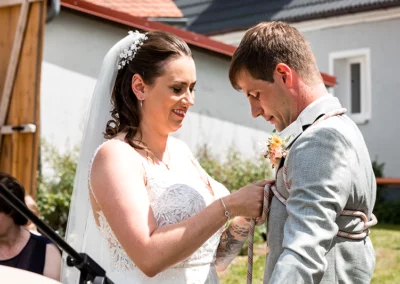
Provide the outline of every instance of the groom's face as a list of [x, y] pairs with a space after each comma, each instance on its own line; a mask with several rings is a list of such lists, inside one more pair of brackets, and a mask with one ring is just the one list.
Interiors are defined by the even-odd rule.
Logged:
[[240, 88], [247, 97], [250, 104], [252, 116], [255, 118], [261, 116], [267, 121], [274, 125], [277, 131], [281, 131], [288, 126], [291, 122], [290, 107], [292, 104], [290, 97], [285, 89], [284, 85], [278, 81], [282, 79], [276, 76], [274, 83], [271, 83], [263, 80], [255, 79], [252, 76], [246, 69], [239, 72], [237, 79], [237, 83]]

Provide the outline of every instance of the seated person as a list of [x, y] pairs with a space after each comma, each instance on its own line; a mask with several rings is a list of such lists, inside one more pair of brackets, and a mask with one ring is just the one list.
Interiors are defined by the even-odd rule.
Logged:
[[[47, 238], [33, 234], [22, 227], [27, 224], [28, 220], [11, 207], [1, 196], [0, 198], [0, 265], [4, 265], [37, 273], [59, 281], [60, 277], [61, 261], [61, 255], [59, 249]], [[13, 177], [6, 173], [0, 171], [0, 183], [4, 185], [25, 204], [24, 198], [25, 192], [24, 187]]]
[[[36, 202], [35, 201], [31, 196], [32, 195], [25, 195], [25, 202], [27, 207], [38, 217], [40, 217], [40, 214], [39, 209]], [[37, 230], [37, 228], [35, 224], [34, 224], [29, 220], [28, 219], [28, 223], [25, 225], [23, 227], [32, 233], [37, 235], [41, 235]]]

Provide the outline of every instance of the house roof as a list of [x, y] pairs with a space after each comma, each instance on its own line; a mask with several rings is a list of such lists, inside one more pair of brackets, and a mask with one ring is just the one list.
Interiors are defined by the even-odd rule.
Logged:
[[90, 3], [101, 6], [107, 7], [113, 10], [117, 11], [124, 12], [130, 15], [140, 17], [152, 17], [175, 18], [179, 18], [183, 16], [182, 12], [180, 10], [172, 0], [134, 0], [136, 1], [128, 0], [77, 0], [73, 1], [78, 5], [85, 2]]
[[224, 0], [173, 0], [180, 9], [188, 20], [188, 24], [187, 29], [198, 33], [207, 34], [219, 34], [237, 30], [241, 30], [246, 29], [262, 21], [273, 20], [278, 20], [290, 22], [297, 22], [328, 17], [387, 8], [400, 6], [400, 0], [271, 0], [267, 1], [259, 0], [232, 0], [228, 1]]
[[[151, 21], [141, 17], [137, 17], [125, 12], [116, 10], [110, 7], [95, 4], [87, 1], [69, 0], [61, 0], [61, 6], [95, 16], [132, 27], [137, 29], [146, 31], [159, 30], [172, 33], [186, 41], [190, 45], [204, 49], [226, 56], [231, 57], [236, 49], [235, 46], [223, 43], [212, 39], [206, 36], [174, 27], [163, 23]], [[325, 85], [330, 86], [334, 86], [336, 83], [336, 77], [321, 72]]]

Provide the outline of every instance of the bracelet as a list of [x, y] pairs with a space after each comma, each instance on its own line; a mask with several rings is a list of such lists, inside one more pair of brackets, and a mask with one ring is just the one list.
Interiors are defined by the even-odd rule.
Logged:
[[230, 215], [229, 211], [228, 211], [226, 206], [223, 200], [223, 198], [220, 198], [222, 204], [225, 210], [224, 216], [225, 215], [227, 218], [228, 223], [230, 219]]

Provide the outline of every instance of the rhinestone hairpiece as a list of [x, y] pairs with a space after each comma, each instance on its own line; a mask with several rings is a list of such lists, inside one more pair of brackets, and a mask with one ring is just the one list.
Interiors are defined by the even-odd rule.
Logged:
[[135, 32], [129, 31], [130, 35], [134, 34], [138, 37], [137, 38], [129, 47], [130, 48], [126, 48], [119, 54], [120, 60], [118, 64], [118, 70], [122, 69], [132, 61], [136, 54], [143, 44], [144, 41], [148, 39], [147, 34], [142, 34], [140, 33], [136, 30]]

